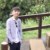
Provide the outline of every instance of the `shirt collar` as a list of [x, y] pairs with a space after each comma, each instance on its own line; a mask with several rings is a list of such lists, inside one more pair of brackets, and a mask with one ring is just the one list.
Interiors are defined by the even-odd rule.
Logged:
[[[13, 20], [15, 20], [14, 16], [12, 16], [13, 18]], [[18, 17], [17, 18], [18, 20]]]

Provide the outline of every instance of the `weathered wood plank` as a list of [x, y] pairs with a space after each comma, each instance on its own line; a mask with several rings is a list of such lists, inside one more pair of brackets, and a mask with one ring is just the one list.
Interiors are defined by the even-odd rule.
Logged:
[[47, 47], [50, 47], [50, 32], [47, 32], [46, 35], [46, 41]]
[[42, 40], [40, 39], [31, 39], [29, 40], [30, 50], [46, 50]]

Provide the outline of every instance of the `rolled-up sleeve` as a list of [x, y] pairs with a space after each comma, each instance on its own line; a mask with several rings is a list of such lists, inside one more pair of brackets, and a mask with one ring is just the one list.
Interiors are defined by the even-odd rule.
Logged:
[[11, 34], [11, 28], [10, 21], [8, 19], [6, 22], [6, 32], [7, 36], [12, 43], [13, 41]]

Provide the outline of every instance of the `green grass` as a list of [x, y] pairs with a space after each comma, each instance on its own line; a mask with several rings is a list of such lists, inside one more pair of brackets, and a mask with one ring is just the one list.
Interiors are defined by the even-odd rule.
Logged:
[[31, 17], [30, 19], [26, 19], [25, 21], [25, 25], [22, 20], [22, 28], [31, 27], [38, 26], [38, 24], [37, 24], [35, 19], [34, 21]]
[[1, 50], [1, 42], [5, 41], [6, 35], [6, 29], [0, 29], [0, 50]]
[[23, 34], [22, 38], [25, 39], [35, 37], [39, 36], [38, 35], [38, 30], [34, 30], [30, 31], [27, 31], [23, 32]]
[[[24, 31], [23, 34], [22, 38], [25, 39], [34, 37], [38, 37], [38, 30], [33, 30], [29, 31]], [[39, 25], [37, 24], [36, 20], [34, 20], [30, 18], [31, 19], [26, 19], [25, 23], [26, 21], [26, 24], [23, 23], [23, 20], [22, 23], [22, 28], [32, 27], [37, 26]], [[0, 26], [0, 50], [1, 50], [1, 42], [5, 41], [6, 35], [6, 28], [4, 28]], [[50, 24], [50, 16], [48, 17], [44, 17], [44, 19], [42, 21], [42, 25], [45, 25]], [[40, 35], [45, 36], [47, 32], [50, 32], [50, 28], [44, 28], [46, 29], [42, 29], [42, 34]], [[6, 24], [6, 23], [5, 22], [5, 24]], [[1, 24], [0, 23], [0, 25], [1, 25]]]

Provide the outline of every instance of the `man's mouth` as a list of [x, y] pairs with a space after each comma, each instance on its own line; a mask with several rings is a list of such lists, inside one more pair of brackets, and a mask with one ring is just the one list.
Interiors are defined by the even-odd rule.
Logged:
[[16, 15], [18, 15], [17, 13]]

